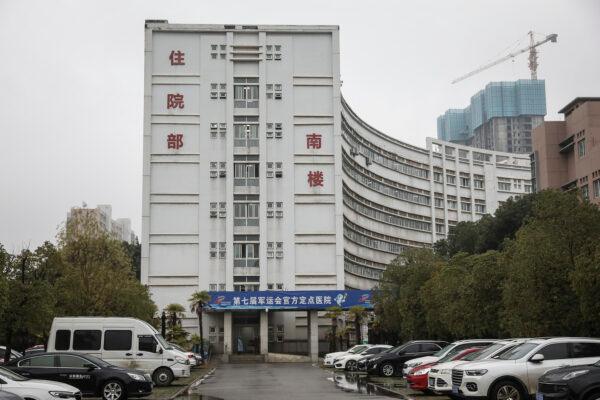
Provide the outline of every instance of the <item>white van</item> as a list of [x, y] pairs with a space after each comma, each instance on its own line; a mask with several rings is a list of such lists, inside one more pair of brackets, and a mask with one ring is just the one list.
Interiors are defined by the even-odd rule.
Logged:
[[47, 347], [47, 352], [78, 352], [96, 356], [111, 364], [123, 367], [138, 369], [151, 374], [154, 383], [159, 386], [169, 385], [174, 379], [190, 376], [190, 366], [186, 356], [171, 347], [155, 328], [141, 320], [133, 318], [105, 317], [60, 317], [53, 320]]

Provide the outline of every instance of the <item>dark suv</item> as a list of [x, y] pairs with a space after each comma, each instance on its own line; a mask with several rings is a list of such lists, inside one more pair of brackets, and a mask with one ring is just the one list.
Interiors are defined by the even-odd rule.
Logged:
[[593, 364], [560, 368], [551, 370], [540, 377], [538, 381], [538, 390], [536, 394], [536, 400], [595, 400], [600, 399], [600, 361]]
[[410, 341], [394, 348], [386, 352], [371, 358], [366, 362], [366, 371], [370, 374], [375, 374], [388, 377], [401, 374], [404, 362], [414, 358], [432, 355], [448, 344], [444, 341], [438, 341], [418, 340], [416, 341]]

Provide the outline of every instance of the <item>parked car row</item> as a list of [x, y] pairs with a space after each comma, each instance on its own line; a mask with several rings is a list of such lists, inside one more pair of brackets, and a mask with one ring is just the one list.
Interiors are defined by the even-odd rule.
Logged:
[[[152, 326], [143, 321], [131, 318], [72, 317], [66, 318], [55, 318], [52, 325], [46, 353], [43, 349], [33, 348], [24, 355], [15, 352], [11, 353], [10, 361], [0, 368], [0, 390], [36, 400], [53, 400], [57, 398], [80, 399], [84, 396], [98, 396], [108, 400], [120, 400], [128, 398], [143, 397], [151, 394], [154, 385], [165, 386], [177, 378], [190, 376], [190, 367], [202, 362], [200, 356], [165, 341]], [[7, 349], [0, 347], [0, 352]]]
[[393, 348], [382, 345], [364, 345], [356, 346], [348, 351], [327, 354], [325, 366], [353, 371], [362, 371], [387, 377], [403, 374], [412, 389], [435, 394], [446, 394], [455, 399], [525, 400], [533, 396], [538, 400], [600, 400], [600, 339], [558, 337], [554, 338], [510, 339], [503, 340], [489, 339], [463, 340], [448, 344], [438, 341], [411, 341]]

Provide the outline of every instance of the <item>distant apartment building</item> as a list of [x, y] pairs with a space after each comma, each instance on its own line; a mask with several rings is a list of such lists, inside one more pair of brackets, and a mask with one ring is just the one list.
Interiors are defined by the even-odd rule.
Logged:
[[542, 123], [546, 112], [545, 80], [518, 80], [513, 82], [492, 82], [472, 97], [469, 106], [463, 109], [450, 109], [437, 118], [437, 135], [438, 139], [490, 150], [513, 153], [530, 153], [532, 149], [531, 137], [533, 129]]
[[112, 218], [112, 205], [99, 205], [95, 208], [88, 208], [85, 203], [80, 207], [72, 207], [67, 216], [67, 224], [68, 224], [78, 217], [85, 215], [91, 215], [96, 220], [101, 231], [109, 233], [113, 238], [130, 243], [134, 243], [137, 239], [136, 235], [131, 229], [131, 220], [128, 218], [121, 218], [114, 220]]
[[533, 152], [531, 156], [531, 162], [533, 183], [537, 191], [549, 188], [559, 188], [565, 190], [580, 190], [582, 197], [600, 205], [600, 97], [577, 97], [559, 111], [565, 116], [565, 121], [546, 121], [535, 129], [533, 135]]

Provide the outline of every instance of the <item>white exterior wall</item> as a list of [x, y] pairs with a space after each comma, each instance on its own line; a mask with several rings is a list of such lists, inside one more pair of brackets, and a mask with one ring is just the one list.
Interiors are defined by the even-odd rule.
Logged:
[[[218, 289], [234, 290], [234, 275], [260, 275], [260, 290], [267, 290], [267, 284], [283, 284], [284, 290], [339, 289], [344, 287], [342, 233], [341, 167], [336, 164], [340, 150], [340, 92], [338, 28], [333, 26], [260, 26], [255, 29], [226, 29], [221, 25], [178, 25], [156, 23], [147, 24], [145, 94], [142, 282], [148, 285], [159, 310], [172, 301], [186, 305], [192, 291]], [[238, 235], [251, 235], [259, 238], [259, 268], [234, 267], [234, 237]], [[259, 227], [234, 226], [234, 196], [243, 194], [258, 195]], [[259, 144], [257, 148], [234, 147], [234, 125], [236, 116], [258, 116]], [[234, 108], [234, 78], [259, 78], [259, 108]], [[234, 163], [239, 156], [259, 157], [259, 187], [234, 186]], [[288, 313], [285, 322], [286, 337], [306, 339], [306, 327], [296, 335], [296, 326], [307, 325], [301, 318], [296, 324], [294, 313]], [[183, 93], [185, 108], [167, 109], [167, 94]], [[267, 202], [283, 202], [283, 218], [267, 218]], [[267, 242], [283, 242], [283, 258], [267, 258]], [[323, 187], [308, 187], [308, 171], [323, 171], [324, 177]], [[226, 257], [210, 258], [210, 242], [226, 242]], [[315, 132], [322, 135], [322, 148], [307, 150], [306, 135]], [[266, 123], [282, 123], [282, 138], [266, 138]], [[210, 178], [210, 162], [226, 162], [225, 177]], [[267, 177], [267, 162], [282, 162], [283, 178]], [[170, 133], [183, 134], [183, 147], [169, 150], [166, 139]], [[226, 84], [226, 99], [211, 99], [211, 83]], [[210, 218], [211, 202], [226, 203], [226, 217]], [[267, 84], [282, 84], [282, 99], [267, 99]], [[226, 137], [211, 138], [211, 123], [227, 124]], [[185, 65], [171, 65], [170, 52], [179, 50], [185, 52]], [[266, 59], [267, 46], [281, 46], [281, 60]], [[210, 315], [205, 326], [222, 327], [222, 317]], [[183, 325], [192, 328], [197, 326], [194, 316], [189, 312]], [[213, 45], [217, 45], [217, 59], [212, 59]], [[271, 318], [283, 319], [280, 314]]]
[[[244, 273], [260, 275], [260, 290], [266, 290], [268, 284], [282, 283], [284, 290], [341, 289], [345, 287], [365, 289], [373, 287], [385, 266], [405, 248], [429, 246], [447, 233], [450, 224], [478, 219], [483, 214], [475, 212], [475, 199], [485, 201], [486, 212], [492, 212], [508, 197], [525, 193], [525, 181], [531, 181], [528, 157], [465, 147], [429, 138], [425, 149], [389, 137], [364, 123], [340, 97], [339, 28], [330, 26], [259, 26], [254, 29], [216, 25], [177, 25], [157, 23], [147, 25], [146, 40], [142, 262], [142, 282], [148, 285], [159, 310], [172, 301], [185, 305], [194, 290], [210, 290], [212, 285], [234, 291], [234, 275]], [[234, 236], [251, 235], [259, 237], [259, 269], [234, 268]], [[258, 196], [259, 227], [234, 226], [234, 197], [244, 194]], [[246, 149], [233, 146], [235, 116], [258, 116], [258, 147]], [[234, 108], [234, 77], [259, 78], [259, 108]], [[240, 156], [258, 156], [259, 187], [234, 186], [234, 163]], [[269, 323], [285, 325], [286, 339], [306, 339], [306, 313], [274, 313]], [[386, 194], [353, 177], [350, 172], [408, 194], [409, 198]], [[457, 185], [462, 171], [471, 178], [468, 189], [446, 184], [448, 170], [456, 171]], [[522, 180], [521, 189], [498, 191], [498, 177]], [[185, 108], [168, 109], [166, 98], [169, 93], [184, 94]], [[267, 202], [283, 202], [283, 218], [267, 218]], [[267, 258], [267, 242], [283, 242], [283, 258]], [[267, 162], [282, 162], [283, 178], [267, 178]], [[282, 84], [282, 100], [266, 99], [267, 84]], [[317, 170], [324, 173], [323, 187], [309, 187], [307, 174]], [[226, 99], [210, 99], [211, 83], [225, 84]], [[282, 123], [282, 138], [266, 138], [267, 123]], [[210, 258], [210, 242], [225, 242], [225, 257]], [[183, 134], [183, 147], [169, 150], [166, 140], [171, 133]], [[323, 135], [320, 150], [306, 147], [306, 135], [312, 133]], [[226, 216], [210, 218], [210, 202], [225, 203]], [[185, 52], [185, 65], [172, 66], [168, 58], [171, 51]], [[205, 329], [223, 327], [221, 315], [206, 315]], [[211, 177], [210, 162], [225, 163], [225, 177]], [[211, 123], [226, 124], [225, 137], [211, 138]], [[267, 46], [281, 46], [281, 60], [268, 60], [266, 54]], [[473, 175], [485, 176], [482, 190], [473, 188]], [[460, 197], [470, 198], [471, 211], [460, 211]], [[489, 155], [490, 162], [473, 161], [473, 152]], [[458, 197], [458, 210], [448, 209], [448, 196]], [[183, 326], [196, 329], [195, 316], [188, 314]], [[434, 172], [440, 170], [445, 178], [442, 184], [434, 181]], [[435, 193], [443, 198], [443, 207], [435, 207]], [[395, 164], [386, 164], [377, 154], [384, 155]], [[212, 45], [217, 45], [217, 59], [212, 59]], [[460, 149], [468, 152], [463, 160], [457, 156]], [[436, 218], [444, 231], [436, 234]], [[455, 156], [446, 155], [446, 150], [455, 152]], [[379, 214], [370, 214], [370, 209], [377, 209]], [[406, 164], [410, 170], [396, 168]]]

